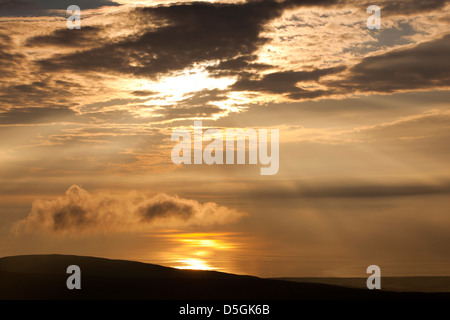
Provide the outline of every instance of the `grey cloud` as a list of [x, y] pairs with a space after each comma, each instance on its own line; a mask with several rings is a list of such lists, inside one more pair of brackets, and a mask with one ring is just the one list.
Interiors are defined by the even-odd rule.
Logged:
[[344, 181], [340, 184], [318, 185], [307, 185], [302, 183], [298, 183], [290, 188], [277, 187], [270, 190], [264, 189], [256, 189], [249, 193], [253, 198], [266, 199], [279, 199], [324, 198], [373, 198], [396, 197], [409, 197], [431, 195], [435, 195], [450, 194], [450, 181], [443, 181], [445, 182], [431, 184], [423, 183], [402, 183], [394, 184], [358, 183], [352, 184]]
[[378, 140], [387, 141], [399, 140], [400, 142], [405, 143], [405, 137], [409, 141], [433, 137], [446, 139], [450, 134], [450, 113], [435, 110], [433, 111], [421, 114], [389, 123], [358, 129], [354, 134], [368, 141]]

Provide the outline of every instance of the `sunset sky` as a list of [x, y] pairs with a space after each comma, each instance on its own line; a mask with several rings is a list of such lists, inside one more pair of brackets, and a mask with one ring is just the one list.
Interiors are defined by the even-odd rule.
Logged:
[[[134, 260], [181, 268], [207, 269], [260, 276], [366, 276], [367, 265], [380, 265], [383, 275], [450, 275], [450, 1], [438, 0], [423, 1], [287, 0], [213, 1], [193, 2], [129, 0], [0, 0], [0, 256], [41, 253], [62, 253]], [[195, 120], [201, 120], [204, 128], [279, 129], [280, 139], [279, 172], [275, 175], [260, 175], [260, 165], [173, 165], [171, 157], [173, 129], [191, 130]], [[381, 7], [381, 29], [370, 30], [367, 26], [369, 4]], [[67, 29], [68, 5], [81, 7], [81, 29]]]

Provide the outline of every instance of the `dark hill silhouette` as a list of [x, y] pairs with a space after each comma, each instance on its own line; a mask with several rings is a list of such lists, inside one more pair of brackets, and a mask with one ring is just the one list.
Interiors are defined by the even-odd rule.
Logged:
[[[65, 255], [30, 255], [0, 258], [0, 299], [162, 299], [167, 300], [218, 299], [234, 300], [239, 299], [256, 299], [260, 300], [283, 299], [420, 299], [450, 299], [450, 293], [404, 293], [380, 291], [373, 291], [366, 289], [347, 288], [333, 285], [313, 283], [298, 283], [289, 281], [265, 279], [249, 276], [243, 276], [211, 271], [181, 270], [137, 262], [89, 257]], [[81, 290], [68, 290], [66, 286], [66, 270], [69, 265], [78, 265], [81, 269]]]
[[[445, 292], [450, 293], [450, 276], [414, 276], [392, 277], [382, 276], [381, 285], [384, 290], [400, 292]], [[366, 288], [366, 284], [367, 278], [361, 278], [354, 277], [350, 278], [316, 277], [296, 277], [292, 278], [275, 278], [273, 279], [305, 283], [320, 283], [340, 286], [352, 288]]]

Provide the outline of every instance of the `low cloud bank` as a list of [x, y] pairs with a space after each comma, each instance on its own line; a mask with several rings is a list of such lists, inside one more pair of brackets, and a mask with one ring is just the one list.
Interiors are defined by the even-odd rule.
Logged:
[[209, 202], [202, 204], [194, 200], [190, 200], [165, 194], [160, 194], [150, 197], [136, 191], [126, 194], [116, 195], [104, 193], [92, 194], [76, 185], [72, 185], [66, 192], [64, 196], [51, 200], [34, 200], [30, 214], [26, 218], [15, 223], [11, 231], [17, 235], [25, 233], [43, 233], [81, 235], [85, 234], [147, 231], [156, 227], [171, 227], [201, 226], [217, 224], [224, 224], [234, 222], [246, 215], [242, 212], [219, 205], [213, 202]]

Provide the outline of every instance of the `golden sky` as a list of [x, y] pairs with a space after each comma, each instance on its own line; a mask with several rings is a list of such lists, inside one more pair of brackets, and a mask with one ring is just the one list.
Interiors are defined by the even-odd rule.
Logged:
[[[386, 275], [450, 275], [450, 217], [448, 208], [450, 189], [450, 90], [450, 2], [438, 0], [424, 2], [383, 0], [376, 3], [381, 9], [381, 29], [367, 29], [368, 3], [349, 0], [305, 0], [203, 1], [199, 2], [110, 0], [55, 1], [0, 1], [0, 256], [36, 253], [66, 253], [136, 260], [182, 268], [210, 269], [263, 276], [364, 276], [367, 265], [378, 264]], [[171, 132], [177, 129], [191, 130], [195, 120], [202, 120], [204, 128], [278, 129], [280, 133], [280, 161], [278, 175], [260, 176], [258, 165], [174, 165], [171, 160]], [[66, 7], [76, 3], [81, 9], [81, 29], [68, 29]]]

